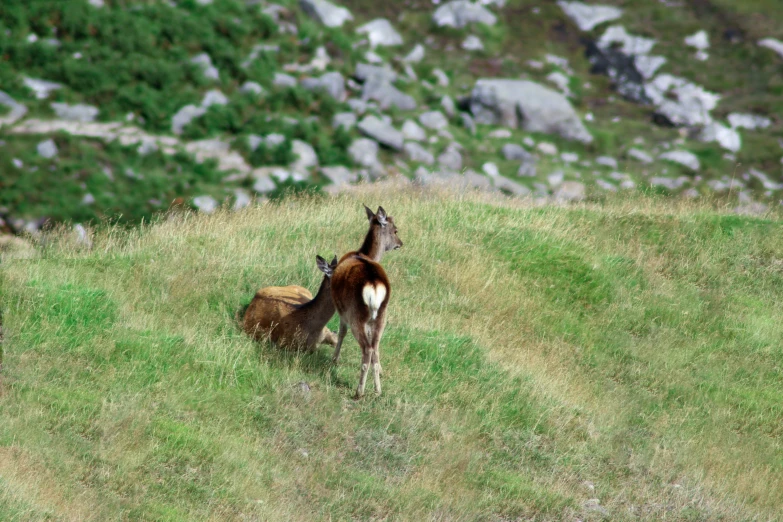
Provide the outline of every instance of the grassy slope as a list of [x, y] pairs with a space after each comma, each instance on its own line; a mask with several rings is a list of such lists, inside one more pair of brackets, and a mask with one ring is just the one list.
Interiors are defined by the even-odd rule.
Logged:
[[[783, 289], [783, 239], [781, 220], [738, 217], [649, 199], [610, 203], [607, 207], [537, 208], [474, 196], [450, 198], [378, 187], [332, 199], [296, 199], [230, 214], [174, 220], [127, 232], [113, 230], [98, 234], [90, 253], [61, 242], [34, 259], [3, 260], [6, 351], [0, 390], [0, 520], [37, 520], [48, 516], [67, 520], [148, 519], [165, 520], [288, 519], [526, 520], [601, 519], [600, 512], [583, 507], [588, 499], [598, 498], [614, 520], [771, 520], [782, 516], [783, 462], [780, 419], [783, 414], [783, 327], [778, 319]], [[319, 279], [313, 258], [355, 248], [366, 228], [360, 203], [383, 204], [397, 220], [405, 247], [383, 259], [393, 284], [389, 326], [383, 341], [384, 396], [350, 400], [358, 375], [358, 347], [350, 337], [340, 367], [332, 367], [326, 347], [311, 355], [295, 355], [250, 342], [234, 325], [233, 314], [262, 285], [298, 283], [314, 289]], [[300, 393], [301, 380], [310, 384], [310, 395]]]

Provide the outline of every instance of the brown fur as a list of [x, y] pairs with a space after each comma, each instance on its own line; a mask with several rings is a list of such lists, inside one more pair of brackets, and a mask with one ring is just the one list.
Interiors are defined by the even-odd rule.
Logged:
[[[336, 345], [336, 335], [325, 327], [335, 310], [331, 294], [331, 271], [336, 267], [336, 256], [330, 265], [323, 265], [330, 270], [325, 275], [315, 299], [306, 288], [294, 285], [283, 287], [266, 287], [259, 290], [245, 312], [243, 326], [245, 332], [259, 341], [268, 338], [276, 345], [287, 348], [314, 350], [320, 344]], [[320, 264], [323, 260], [319, 257], [319, 268], [324, 269]]]
[[[383, 268], [378, 262], [386, 251], [402, 247], [402, 242], [397, 235], [397, 229], [392, 218], [380, 206], [376, 215], [371, 210], [365, 207], [371, 225], [360, 251], [349, 252], [342, 257], [332, 277], [332, 297], [337, 311], [340, 316], [340, 326], [333, 361], [338, 362], [342, 345], [349, 326], [362, 351], [362, 364], [357, 397], [363, 396], [367, 372], [371, 363], [373, 368], [375, 392], [381, 394], [380, 375], [379, 344], [385, 327], [386, 311], [391, 293], [391, 285]], [[377, 288], [381, 284], [385, 290], [385, 296], [379, 306], [375, 319], [372, 318], [371, 311], [363, 296], [367, 285]]]

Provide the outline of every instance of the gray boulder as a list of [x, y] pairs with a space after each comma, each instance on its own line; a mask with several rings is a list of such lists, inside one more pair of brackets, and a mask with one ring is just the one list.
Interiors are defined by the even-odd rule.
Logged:
[[25, 77], [23, 80], [23, 84], [29, 89], [33, 91], [37, 99], [44, 99], [48, 98], [51, 92], [62, 88], [62, 84], [57, 83], [44, 80]]
[[408, 64], [421, 62], [425, 55], [425, 49], [423, 45], [419, 43], [412, 49], [410, 53], [403, 58], [403, 61]]
[[375, 141], [365, 138], [361, 138], [354, 141], [348, 148], [348, 152], [354, 164], [364, 167], [372, 167], [378, 163], [378, 157], [379, 146]]
[[405, 153], [410, 161], [422, 163], [428, 165], [434, 164], [435, 160], [433, 154], [428, 151], [418, 143], [412, 142], [406, 142], [404, 146]]
[[370, 115], [363, 118], [358, 124], [358, 128], [361, 133], [373, 139], [379, 143], [395, 150], [402, 150], [404, 141], [403, 134], [397, 130], [390, 124], [373, 115]]
[[344, 166], [334, 166], [332, 167], [322, 167], [320, 170], [321, 174], [331, 181], [332, 184], [336, 186], [340, 186], [351, 183], [356, 182], [358, 178], [357, 174]]
[[522, 197], [530, 195], [531, 193], [530, 189], [521, 184], [503, 176], [497, 176], [492, 178], [494, 182], [494, 186], [499, 189], [510, 193], [516, 196]]
[[353, 76], [359, 81], [364, 82], [371, 80], [394, 82], [397, 78], [397, 73], [388, 66], [387, 65], [381, 66], [361, 63], [357, 65]]
[[689, 151], [677, 150], [663, 153], [658, 158], [679, 164], [693, 171], [698, 171], [700, 168], [700, 162], [697, 156]]
[[407, 120], [403, 123], [402, 130], [403, 135], [406, 140], [421, 141], [425, 140], [427, 136], [426, 132], [417, 124], [412, 120]]
[[188, 105], [181, 108], [172, 118], [172, 132], [177, 135], [181, 134], [185, 126], [195, 119], [206, 114], [207, 109], [203, 107], [192, 105]]
[[444, 95], [441, 99], [440, 104], [446, 114], [449, 118], [453, 118], [457, 112], [457, 108], [455, 103], [453, 99], [448, 95]]
[[212, 197], [207, 195], [204, 195], [196, 197], [192, 200], [194, 206], [196, 206], [199, 211], [205, 214], [210, 214], [214, 212], [219, 206], [218, 202]]
[[562, 202], [575, 202], [584, 200], [586, 196], [586, 188], [583, 183], [575, 181], [565, 181], [559, 186], [554, 195], [555, 200]]
[[228, 104], [229, 102], [228, 98], [220, 90], [214, 89], [207, 92], [202, 100], [201, 107], [207, 108], [213, 105], [219, 105], [223, 106]]
[[58, 118], [69, 121], [88, 122], [93, 122], [99, 113], [99, 109], [96, 107], [84, 104], [70, 105], [66, 103], [52, 103], [51, 106]]
[[262, 86], [256, 82], [246, 81], [240, 88], [240, 92], [244, 94], [251, 94], [258, 95], [263, 94], [264, 90]]
[[484, 7], [467, 0], [452, 0], [437, 9], [433, 15], [433, 20], [438, 27], [448, 26], [450, 27], [461, 28], [473, 23], [482, 23], [488, 25], [494, 25], [497, 21], [497, 17], [491, 12]]
[[582, 2], [574, 1], [561, 1], [557, 2], [566, 15], [572, 19], [582, 31], [590, 31], [597, 26], [603, 23], [620, 18], [622, 15], [622, 9], [616, 7], [604, 5], [589, 5]]
[[213, 64], [210, 56], [206, 53], [201, 53], [191, 58], [190, 62], [202, 69], [203, 74], [205, 78], [213, 80], [219, 80], [219, 71]]
[[381, 81], [370, 80], [364, 83], [362, 91], [362, 99], [366, 101], [371, 100], [376, 101], [381, 109], [385, 110], [393, 106], [405, 111], [415, 110], [417, 106], [415, 99], [411, 96], [400, 91], [390, 83]]
[[515, 160], [524, 161], [533, 159], [533, 156], [525, 149], [520, 145], [511, 143], [507, 143], [501, 147], [501, 153], [506, 160]]
[[325, 0], [300, 0], [299, 4], [302, 10], [308, 15], [327, 27], [341, 27], [347, 21], [353, 20], [353, 16], [349, 10], [343, 7], [338, 6]]
[[370, 42], [372, 48], [380, 46], [397, 46], [403, 44], [403, 38], [394, 28], [388, 20], [383, 18], [378, 18], [367, 23], [357, 28], [356, 32], [360, 34], [366, 34]]
[[448, 127], [448, 120], [444, 114], [439, 111], [430, 111], [424, 113], [419, 116], [419, 122], [424, 126], [431, 129], [436, 130], [443, 129]]
[[313, 147], [309, 144], [300, 140], [292, 140], [292, 153], [297, 159], [290, 165], [290, 169], [294, 172], [299, 173], [307, 173], [309, 169], [318, 165], [319, 161], [316, 153]]
[[38, 143], [36, 148], [38, 154], [42, 157], [46, 159], [51, 159], [58, 155], [58, 149], [56, 145], [52, 139], [49, 139], [42, 142]]
[[559, 135], [566, 139], [589, 143], [594, 140], [584, 126], [568, 100], [561, 94], [531, 81], [506, 79], [480, 79], [471, 93], [470, 109], [478, 123], [504, 126], [524, 129], [530, 132], [539, 132]]
[[342, 128], [348, 130], [352, 128], [356, 125], [357, 120], [357, 116], [352, 112], [343, 112], [335, 114], [332, 120], [332, 124], [333, 128]]
[[297, 79], [290, 75], [284, 73], [276, 72], [273, 81], [273, 85], [279, 87], [288, 88], [297, 87]]
[[463, 162], [462, 157], [456, 147], [449, 146], [443, 153], [438, 156], [437, 160], [438, 164], [447, 169], [454, 171], [461, 171]]
[[27, 112], [27, 107], [22, 104], [15, 101], [11, 96], [4, 92], [0, 91], [0, 104], [8, 108], [9, 112], [3, 116], [0, 116], [0, 128], [4, 125], [11, 125], [23, 117]]
[[636, 148], [632, 148], [627, 151], [627, 155], [632, 158], [642, 163], [647, 164], [653, 163], [654, 159], [648, 153]]
[[323, 75], [319, 78], [306, 78], [301, 81], [301, 86], [306, 89], [316, 91], [325, 91], [339, 102], [344, 101], [346, 96], [345, 85], [345, 80], [339, 72], [330, 72]]

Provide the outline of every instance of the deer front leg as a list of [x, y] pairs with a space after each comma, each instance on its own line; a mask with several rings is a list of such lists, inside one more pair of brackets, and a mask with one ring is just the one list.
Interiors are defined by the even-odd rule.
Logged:
[[348, 330], [348, 325], [341, 320], [340, 322], [335, 349], [333, 356], [333, 363], [337, 364], [340, 357], [341, 347]]

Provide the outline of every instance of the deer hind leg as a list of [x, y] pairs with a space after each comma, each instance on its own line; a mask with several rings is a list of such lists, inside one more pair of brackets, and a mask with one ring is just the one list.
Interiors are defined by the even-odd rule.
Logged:
[[362, 351], [362, 360], [359, 385], [357, 389], [356, 395], [357, 399], [363, 396], [366, 383], [367, 375], [371, 363], [372, 347], [371, 341], [367, 333], [366, 323], [360, 323], [351, 325], [352, 332]]
[[[377, 363], [378, 374], [382, 376], [383, 372], [380, 361], [380, 343], [385, 327], [385, 308], [380, 310], [380, 312], [373, 326], [372, 337], [372, 345], [374, 353], [374, 358], [373, 362], [374, 368]], [[376, 386], [376, 391], [380, 394], [380, 385], [379, 382]]]
[[348, 327], [347, 323], [343, 322], [341, 317], [337, 338], [334, 354], [332, 359], [335, 364], [339, 361], [341, 349], [345, 336], [347, 335]]

